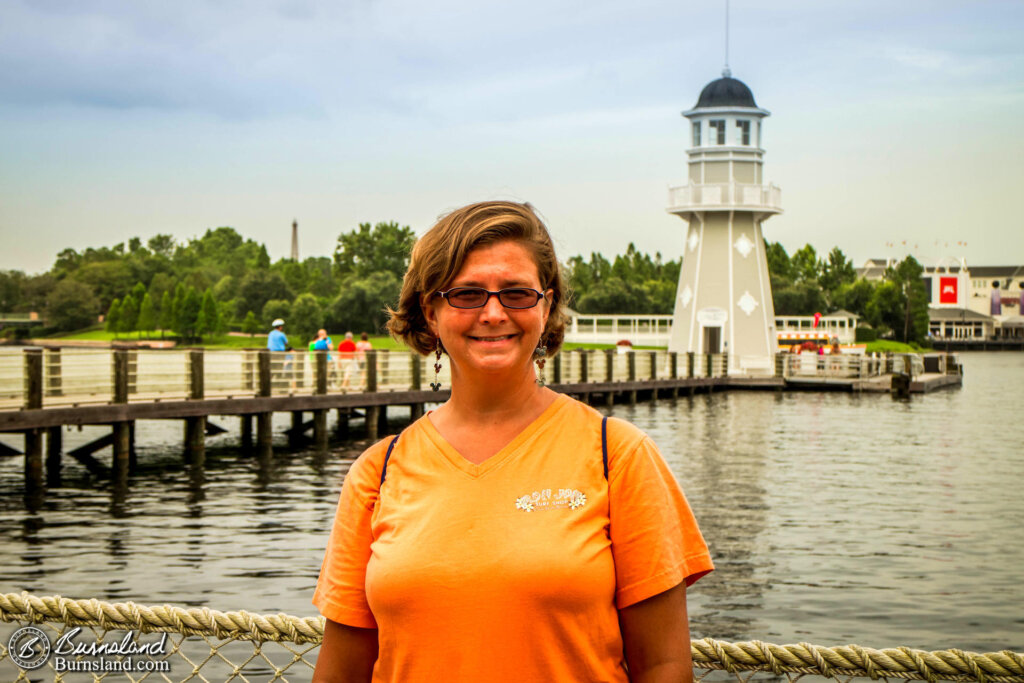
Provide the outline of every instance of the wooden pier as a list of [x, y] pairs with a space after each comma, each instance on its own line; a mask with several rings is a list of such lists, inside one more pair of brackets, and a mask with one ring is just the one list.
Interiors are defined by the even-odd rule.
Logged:
[[[292, 413], [291, 440], [301, 439], [310, 429], [315, 446], [326, 449], [328, 441], [328, 411], [337, 410], [337, 430], [347, 432], [353, 419], [361, 421], [367, 436], [373, 440], [385, 428], [389, 406], [407, 406], [413, 419], [423, 414], [425, 404], [446, 401], [450, 392], [423, 390], [433, 379], [432, 366], [415, 353], [370, 351], [361, 356], [341, 357], [338, 353], [203, 350], [92, 349], [9, 347], [0, 349], [0, 433], [24, 434], [25, 485], [39, 486], [45, 478], [58, 481], [63, 455], [76, 458], [95, 474], [104, 475], [128, 471], [134, 464], [134, 433], [137, 420], [181, 420], [184, 424], [184, 455], [191, 462], [202, 462], [206, 435], [226, 431], [211, 420], [219, 415], [239, 417], [242, 447], [268, 452], [273, 438], [272, 415], [283, 411]], [[925, 392], [944, 386], [960, 386], [961, 372], [953, 357], [892, 356], [883, 358], [778, 354], [773, 375], [737, 376], [727, 354], [698, 355], [654, 351], [580, 350], [562, 352], [549, 361], [545, 379], [551, 388], [591, 403], [608, 404], [712, 392], [723, 389], [876, 391]], [[61, 428], [66, 425], [105, 425], [111, 432], [64, 454]], [[92, 455], [108, 446], [114, 451], [109, 468]], [[0, 456], [20, 454], [16, 449], [0, 443]], [[441, 385], [450, 386], [448, 363], [443, 363]]]

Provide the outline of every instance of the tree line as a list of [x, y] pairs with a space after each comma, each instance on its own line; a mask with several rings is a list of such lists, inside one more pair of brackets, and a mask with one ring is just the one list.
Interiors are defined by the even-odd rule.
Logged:
[[[157, 235], [144, 243], [137, 237], [111, 247], [61, 250], [49, 272], [32, 276], [16, 271], [0, 271], [0, 312], [43, 311], [52, 331], [69, 331], [92, 326], [103, 312], [107, 329], [119, 335], [171, 334], [190, 342], [233, 329], [252, 334], [267, 330], [274, 317], [286, 319], [288, 334], [310, 339], [318, 328], [380, 334], [387, 317], [384, 307], [396, 303], [415, 237], [412, 229], [394, 222], [377, 222], [339, 234], [333, 255], [271, 261], [265, 246], [243, 236], [230, 226], [210, 229], [202, 236], [180, 243], [169, 235]], [[856, 314], [876, 332], [906, 341], [924, 341], [928, 330], [927, 304], [920, 264], [911, 257], [894, 266], [879, 283], [858, 278], [852, 263], [837, 246], [822, 259], [809, 243], [790, 256], [779, 242], [764, 242], [776, 315], [810, 315], [844, 309]], [[664, 260], [661, 254], [647, 255], [630, 243], [625, 252], [610, 260], [600, 253], [572, 256], [562, 265], [569, 288], [568, 306], [582, 314], [668, 314], [673, 312], [682, 259]]]

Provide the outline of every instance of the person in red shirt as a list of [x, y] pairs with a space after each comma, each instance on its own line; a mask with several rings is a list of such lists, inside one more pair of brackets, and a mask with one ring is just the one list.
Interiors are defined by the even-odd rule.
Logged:
[[348, 389], [353, 375], [358, 375], [358, 365], [356, 357], [357, 348], [353, 338], [353, 333], [349, 331], [345, 333], [344, 340], [338, 344], [338, 348], [339, 356], [342, 369], [342, 380], [341, 387], [343, 391]]

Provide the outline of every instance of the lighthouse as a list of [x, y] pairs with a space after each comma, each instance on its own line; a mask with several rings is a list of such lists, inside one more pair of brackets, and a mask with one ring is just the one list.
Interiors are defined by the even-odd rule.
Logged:
[[772, 298], [762, 228], [764, 221], [782, 211], [779, 187], [765, 183], [763, 171], [762, 124], [770, 112], [758, 106], [750, 89], [726, 68], [720, 78], [706, 84], [693, 108], [681, 114], [689, 120], [688, 184], [670, 188], [668, 211], [687, 222], [684, 252], [674, 311], [669, 350], [674, 352], [727, 353], [729, 374], [752, 375], [771, 374], [777, 349]]

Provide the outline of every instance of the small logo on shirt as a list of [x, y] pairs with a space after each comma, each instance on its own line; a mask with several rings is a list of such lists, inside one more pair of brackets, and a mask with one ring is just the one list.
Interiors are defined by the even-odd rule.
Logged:
[[577, 509], [586, 504], [587, 500], [586, 496], [583, 492], [576, 489], [564, 488], [566, 489], [545, 489], [521, 496], [516, 499], [516, 509], [528, 512], [548, 510], [562, 508]]

